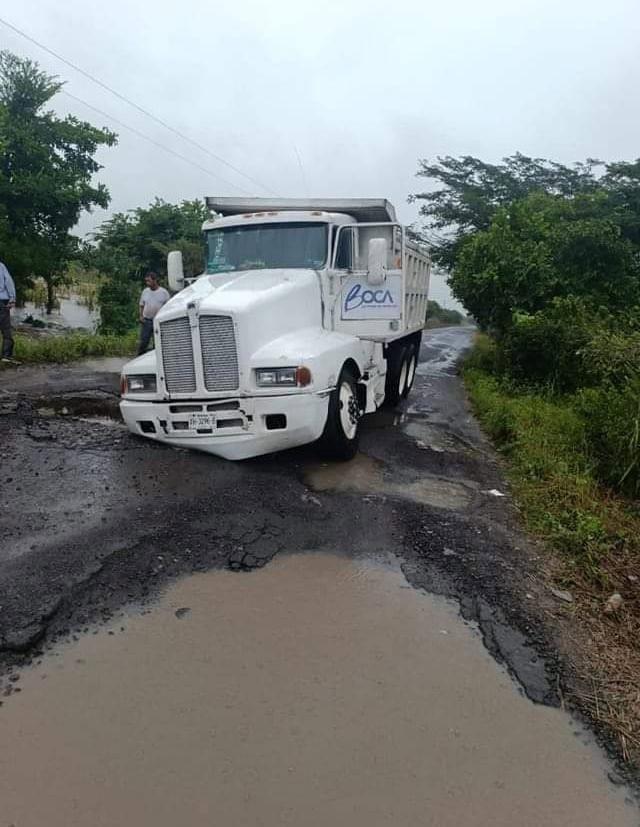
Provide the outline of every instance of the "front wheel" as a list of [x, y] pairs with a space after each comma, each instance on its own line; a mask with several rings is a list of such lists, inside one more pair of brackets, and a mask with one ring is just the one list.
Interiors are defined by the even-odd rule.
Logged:
[[357, 392], [357, 380], [353, 370], [348, 367], [343, 367], [336, 388], [332, 391], [329, 402], [327, 419], [324, 430], [319, 442], [320, 449], [324, 456], [341, 460], [348, 460], [354, 457], [358, 449], [360, 430], [360, 421], [362, 413]]

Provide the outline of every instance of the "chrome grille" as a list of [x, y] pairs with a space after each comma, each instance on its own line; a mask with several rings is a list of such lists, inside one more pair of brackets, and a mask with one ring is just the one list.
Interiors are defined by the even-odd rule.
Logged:
[[190, 323], [188, 317], [179, 317], [160, 324], [160, 340], [166, 389], [170, 393], [190, 393], [196, 391], [196, 377]]
[[227, 316], [206, 315], [200, 317], [199, 321], [204, 381], [205, 387], [209, 392], [238, 390], [239, 378], [238, 362], [233, 320]]

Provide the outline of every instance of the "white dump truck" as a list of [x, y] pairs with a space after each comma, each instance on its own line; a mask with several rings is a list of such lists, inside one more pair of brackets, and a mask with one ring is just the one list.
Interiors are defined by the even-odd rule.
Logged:
[[121, 413], [131, 432], [165, 443], [202, 450], [234, 461], [317, 441], [325, 455], [349, 460], [357, 450], [361, 418], [386, 402], [393, 405], [408, 394], [413, 384], [426, 312], [431, 263], [426, 251], [409, 240], [390, 203], [383, 199], [262, 199], [206, 198], [212, 218], [203, 224], [206, 252], [206, 271], [185, 286], [181, 253], [172, 251], [168, 258], [169, 287], [178, 291], [154, 318], [155, 349], [124, 365], [121, 381]]

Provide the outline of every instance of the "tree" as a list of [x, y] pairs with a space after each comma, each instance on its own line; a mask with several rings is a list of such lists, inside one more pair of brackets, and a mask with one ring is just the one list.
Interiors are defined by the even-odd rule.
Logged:
[[94, 184], [91, 177], [102, 168], [93, 157], [100, 145], [114, 146], [117, 136], [107, 129], [99, 128], [70, 116], [61, 119], [43, 107], [62, 89], [63, 83], [39, 69], [37, 64], [4, 50], [0, 54], [0, 241], [3, 259], [15, 277], [19, 294], [29, 285], [33, 276], [41, 276], [46, 280], [48, 312], [53, 308], [55, 286], [62, 280], [66, 263], [78, 251], [78, 239], [69, 234], [82, 212], [96, 206], [107, 207], [110, 194], [102, 183]]
[[464, 240], [479, 230], [487, 230], [499, 209], [532, 193], [539, 192], [567, 197], [592, 191], [598, 186], [593, 170], [602, 163], [592, 159], [569, 166], [538, 158], [531, 158], [518, 153], [503, 159], [502, 164], [490, 164], [472, 156], [452, 157], [438, 157], [436, 164], [421, 159], [417, 176], [432, 179], [443, 185], [438, 189], [416, 193], [410, 196], [410, 201], [421, 202], [420, 215], [427, 221], [421, 232], [422, 239], [430, 245], [432, 258], [447, 269], [452, 268]]
[[136, 322], [135, 306], [144, 273], [151, 269], [162, 277], [166, 276], [166, 259], [168, 251], [177, 249], [183, 252], [185, 275], [189, 277], [201, 273], [203, 269], [202, 224], [210, 215], [203, 201], [195, 200], [172, 204], [156, 199], [149, 207], [116, 214], [101, 226], [93, 236], [94, 246], [89, 253], [88, 262], [108, 277], [108, 282], [100, 289], [99, 300], [101, 311], [101, 329], [110, 332], [125, 332]]
[[640, 250], [640, 158], [632, 162], [619, 162], [607, 164], [605, 174], [601, 179], [600, 183], [608, 195], [610, 208], [615, 213], [617, 222], [620, 226], [624, 236], [628, 238]]
[[153, 270], [162, 276], [166, 275], [166, 257], [169, 250], [178, 249], [182, 251], [185, 262], [185, 274], [191, 276], [200, 273], [203, 267], [202, 224], [209, 216], [209, 212], [201, 200], [184, 201], [179, 204], [171, 204], [158, 198], [146, 208], [138, 208], [125, 213], [116, 213], [93, 234], [99, 253], [116, 250], [128, 254], [134, 265], [136, 278], [145, 270]]
[[577, 298], [617, 313], [640, 302], [640, 262], [633, 244], [622, 232], [605, 191], [568, 198], [538, 193], [498, 209], [488, 228], [474, 233], [461, 241], [455, 267], [449, 281], [455, 296], [464, 304], [481, 326], [501, 334], [507, 332], [515, 313], [532, 314], [544, 309], [556, 299]]

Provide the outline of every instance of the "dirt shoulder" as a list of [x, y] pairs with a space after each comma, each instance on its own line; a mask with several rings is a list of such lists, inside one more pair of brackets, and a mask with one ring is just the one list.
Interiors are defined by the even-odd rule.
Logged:
[[525, 525], [540, 542], [540, 575], [556, 599], [548, 614], [548, 621], [556, 630], [559, 648], [565, 655], [567, 676], [565, 689], [568, 697], [609, 729], [618, 744], [619, 754], [637, 767], [640, 759], [640, 516], [637, 502], [605, 489], [592, 475], [591, 462], [580, 435], [580, 421], [565, 400], [525, 390], [519, 392], [471, 363], [464, 373], [478, 416], [503, 452], [503, 471], [510, 481], [514, 499]]

